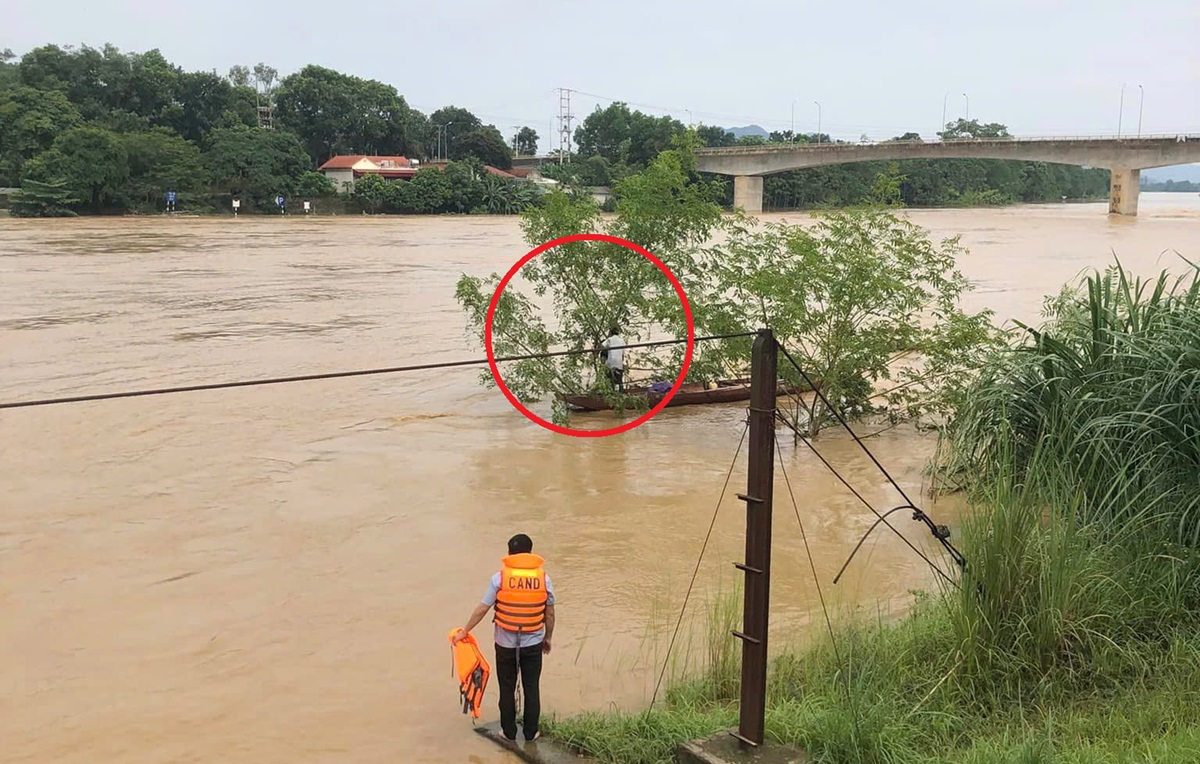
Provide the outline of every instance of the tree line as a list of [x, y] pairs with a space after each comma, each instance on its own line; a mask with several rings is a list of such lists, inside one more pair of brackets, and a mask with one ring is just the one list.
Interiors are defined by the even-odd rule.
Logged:
[[[532, 128], [522, 128], [509, 144], [499, 130], [462, 107], [448, 106], [426, 115], [409, 106], [393, 86], [311, 65], [283, 78], [270, 65], [236, 66], [223, 76], [214, 71], [186, 71], [168, 61], [158, 50], [128, 54], [109, 44], [101, 48], [45, 45], [18, 57], [9, 50], [0, 51], [0, 186], [20, 186], [12, 207], [19, 214], [73, 214], [84, 212], [162, 209], [165, 191], [175, 191], [178, 209], [229, 208], [232, 197], [241, 199], [241, 210], [275, 211], [275, 197], [331, 198], [337, 190], [316, 168], [331, 157], [344, 154], [397, 155], [421, 159], [441, 158], [465, 164], [453, 177], [469, 186], [453, 199], [415, 197], [379, 207], [400, 210], [502, 211], [526, 200], [527, 194], [482, 170], [484, 164], [510, 169], [513, 153], [535, 153], [538, 136]], [[421, 170], [422, 186], [439, 186], [423, 174], [440, 170]], [[354, 201], [371, 204], [357, 194]]]
[[[394, 86], [311, 65], [284, 77], [268, 65], [234, 66], [226, 73], [182, 70], [156, 50], [127, 54], [108, 44], [101, 48], [45, 45], [17, 57], [9, 50], [0, 51], [0, 186], [20, 186], [12, 206], [19, 215], [162, 210], [165, 192], [173, 190], [177, 209], [227, 209], [237, 197], [243, 210], [276, 211], [276, 196], [326, 199], [325, 205], [384, 212], [517, 212], [541, 198], [526, 187], [482, 170], [482, 165], [511, 169], [513, 156], [535, 154], [539, 135], [530, 127], [521, 128], [511, 141], [466, 108], [450, 105], [426, 115], [410, 106]], [[842, 207], [872, 199], [879, 176], [889, 176], [898, 186], [899, 202], [909, 206], [980, 205], [1103, 197], [1108, 188], [1108, 171], [1048, 164], [987, 160], [918, 160], [895, 163], [872, 162], [800, 170], [766, 177], [763, 202], [770, 209]], [[575, 150], [541, 171], [569, 186], [610, 186], [643, 169], [689, 128], [673, 117], [649, 115], [618, 102], [592, 112], [574, 132]], [[418, 189], [385, 188], [371, 181], [348, 200], [332, 201], [338, 189], [315, 169], [332, 156], [347, 154], [390, 155], [465, 163], [451, 177], [457, 190], [444, 192], [446, 179], [421, 169]], [[694, 132], [704, 146], [789, 142], [831, 142], [829, 135], [779, 133], [738, 138], [720, 126], [700, 126]], [[1007, 137], [1005, 125], [962, 120], [946, 125], [943, 138]], [[718, 177], [726, 207], [732, 202], [732, 180]], [[910, 132], [894, 140], [920, 139]]]
[[[764, 206], [769, 209], [834, 208], [861, 204], [874, 197], [876, 180], [882, 173], [899, 179], [899, 200], [906, 206], [965, 206], [1103, 198], [1109, 192], [1108, 170], [1045, 163], [996, 160], [956, 159], [950, 160], [910, 160], [899, 162], [866, 162], [805, 169], [771, 175], [764, 178]], [[597, 109], [584, 120], [574, 135], [578, 151], [568, 162], [543, 169], [547, 176], [583, 186], [605, 186], [643, 169], [656, 154], [671, 147], [672, 139], [689, 128], [675, 118], [650, 116], [619, 102]], [[827, 134], [793, 134], [789, 131], [738, 137], [724, 127], [701, 125], [695, 132], [706, 147], [719, 147], [781, 143], [837, 143]], [[1012, 137], [1004, 124], [961, 119], [947, 124], [939, 135], [943, 140]], [[726, 206], [732, 202], [732, 181], [722, 177]], [[920, 141], [920, 134], [910, 132], [890, 139], [898, 141]]]

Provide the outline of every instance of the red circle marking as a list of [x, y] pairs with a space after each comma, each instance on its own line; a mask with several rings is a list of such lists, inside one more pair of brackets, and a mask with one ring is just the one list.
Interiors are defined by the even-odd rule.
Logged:
[[[492, 375], [504, 395], [515, 408], [536, 424], [557, 433], [577, 437], [603, 437], [628, 431], [644, 423], [664, 409], [681, 387], [692, 362], [695, 338], [694, 322], [689, 302], [680, 282], [663, 263], [643, 247], [618, 237], [604, 234], [576, 234], [561, 237], [547, 242], [530, 251], [515, 264], [500, 281], [489, 304], [485, 321], [485, 341], [486, 355]], [[687, 325], [687, 339], [685, 355], [680, 372], [672, 387], [659, 403], [637, 419], [615, 427], [599, 430], [577, 430], [557, 425], [543, 419], [532, 412], [515, 397], [505, 384], [499, 372], [493, 349], [493, 321], [499, 299], [503, 291], [522, 266], [541, 254], [559, 245], [578, 241], [601, 241], [625, 247], [644, 257], [657, 267], [668, 279], [680, 299]]]

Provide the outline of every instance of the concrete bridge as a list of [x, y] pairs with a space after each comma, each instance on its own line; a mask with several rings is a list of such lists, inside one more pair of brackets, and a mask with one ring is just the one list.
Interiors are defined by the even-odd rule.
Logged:
[[1112, 171], [1109, 213], [1136, 216], [1140, 189], [1140, 170], [1148, 168], [1200, 162], [1200, 135], [1173, 135], [1130, 138], [1030, 138], [954, 139], [943, 141], [891, 141], [874, 143], [782, 144], [697, 149], [698, 171], [734, 177], [734, 206], [749, 212], [762, 212], [763, 176], [804, 168], [866, 161], [928, 159], [990, 159], [1032, 161], [1105, 168]]

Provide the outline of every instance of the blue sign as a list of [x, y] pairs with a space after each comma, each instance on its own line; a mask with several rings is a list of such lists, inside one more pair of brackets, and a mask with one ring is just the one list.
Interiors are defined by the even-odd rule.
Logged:
[[166, 191], [166, 199], [168, 203], [173, 204], [176, 202], [177, 195], [175, 191]]
[[284, 205], [284, 195], [278, 195], [275, 200], [277, 205], [282, 208]]

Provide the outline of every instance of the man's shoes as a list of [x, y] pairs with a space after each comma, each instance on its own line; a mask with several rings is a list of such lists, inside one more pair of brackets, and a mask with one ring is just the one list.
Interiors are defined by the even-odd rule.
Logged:
[[503, 733], [505, 739], [511, 742], [516, 742], [517, 738], [515, 732], [514, 735], [510, 736], [506, 733]]
[[540, 730], [531, 737], [526, 734], [525, 736], [526, 742], [532, 742], [540, 738], [541, 734]]

